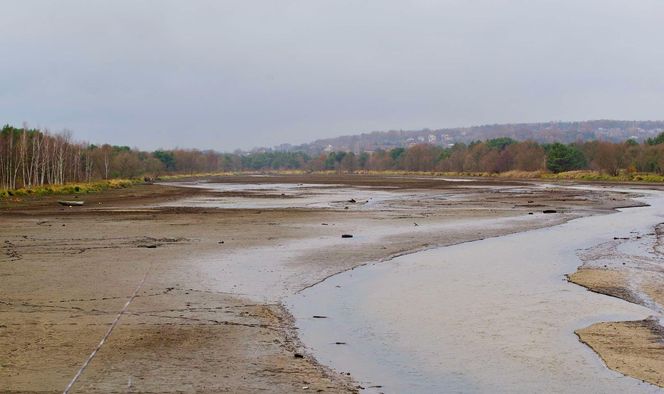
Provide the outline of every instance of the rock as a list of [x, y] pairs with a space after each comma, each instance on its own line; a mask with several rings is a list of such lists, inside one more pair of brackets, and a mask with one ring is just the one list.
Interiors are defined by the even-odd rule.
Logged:
[[353, 235], [351, 234], [342, 234], [341, 238], [353, 238]]
[[219, 241], [218, 244], [224, 244], [224, 241]]
[[350, 203], [356, 203], [356, 200], [355, 199], [351, 199], [347, 201]]
[[528, 215], [532, 215], [535, 213], [531, 212], [528, 212]]
[[328, 317], [327, 316], [319, 315], [313, 315], [313, 318], [319, 319], [323, 319]]
[[336, 345], [346, 345], [346, 342], [335, 342]]
[[549, 209], [541, 211], [545, 214], [548, 214], [557, 213], [557, 211], [552, 209]]
[[294, 353], [294, 358], [304, 358], [304, 356], [302, 354], [298, 353]]

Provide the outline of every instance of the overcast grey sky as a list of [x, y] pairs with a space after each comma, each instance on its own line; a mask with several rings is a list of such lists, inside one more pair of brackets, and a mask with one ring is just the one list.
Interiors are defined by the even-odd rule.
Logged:
[[305, 142], [319, 138], [377, 130], [433, 128], [494, 123], [559, 120], [614, 119], [664, 119], [664, 0], [446, 0], [432, 1], [350, 0], [184, 1], [0, 0], [0, 122], [72, 130], [76, 139], [136, 146], [145, 149], [180, 147], [210, 148], [220, 150]]

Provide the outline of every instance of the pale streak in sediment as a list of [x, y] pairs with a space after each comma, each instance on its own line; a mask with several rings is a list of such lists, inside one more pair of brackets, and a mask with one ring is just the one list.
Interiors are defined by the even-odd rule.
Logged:
[[143, 278], [123, 307], [111, 324], [111, 325], [96, 347], [88, 357], [64, 390], [62, 394], [68, 394], [71, 389], [76, 382], [104, 344], [118, 323], [121, 317], [126, 311], [144, 284], [150, 270], [149, 267]]

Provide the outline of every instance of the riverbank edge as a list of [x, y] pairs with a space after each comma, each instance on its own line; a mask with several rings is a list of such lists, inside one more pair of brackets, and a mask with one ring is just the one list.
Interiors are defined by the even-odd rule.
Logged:
[[[459, 242], [435, 244], [401, 251], [377, 260], [361, 262], [349, 268], [331, 274], [314, 283], [306, 286], [295, 292], [295, 295], [320, 284], [335, 276], [369, 265], [388, 263], [396, 258], [430, 250], [458, 245], [525, 232], [558, 226], [574, 220], [596, 215], [604, 215], [616, 213], [618, 209], [643, 207], [647, 205], [634, 199], [639, 196], [637, 188], [625, 196], [625, 204], [616, 206], [608, 207], [598, 204], [596, 208], [607, 210], [602, 213], [586, 213], [577, 211], [572, 215], [557, 222], [526, 229], [503, 228], [500, 233], [484, 237], [470, 238]], [[330, 377], [341, 374], [342, 378], [347, 373], [348, 379], [341, 382], [350, 382], [355, 389], [365, 389], [348, 373], [337, 371], [332, 367], [328, 366], [317, 360], [313, 353], [301, 339], [297, 333], [297, 320], [282, 300], [277, 304], [285, 315], [287, 326], [285, 335], [291, 337], [297, 348], [308, 358], [310, 362]], [[579, 342], [595, 350], [592, 346], [583, 340], [576, 329], [575, 334], [579, 338]], [[565, 278], [572, 284], [577, 284], [569, 279], [570, 274], [565, 274]], [[582, 186], [586, 183], [572, 182], [577, 186]], [[597, 292], [604, 295], [615, 296], [611, 294]], [[661, 333], [664, 342], [664, 328]], [[602, 360], [606, 363], [600, 354], [595, 351]], [[656, 385], [663, 387], [661, 383]], [[641, 379], [645, 382], [654, 383]]]
[[[624, 375], [664, 388], [664, 327], [652, 316], [646, 319], [630, 321], [613, 321], [599, 322], [574, 331], [580, 341], [594, 351], [607, 367]], [[599, 267], [586, 267], [585, 263], [579, 266], [575, 272], [566, 275], [567, 281], [595, 293], [616, 298], [638, 305], [647, 307], [629, 285], [629, 271], [606, 269]], [[658, 225], [654, 225], [650, 230], [656, 234]]]
[[[594, 351], [608, 368], [620, 373], [655, 385], [664, 388], [664, 337], [664, 327], [660, 326], [658, 322], [651, 318], [641, 320], [631, 321], [614, 321], [600, 322], [574, 331], [580, 342]], [[575, 273], [567, 275], [568, 282], [585, 288], [589, 291], [603, 295], [617, 298], [638, 305], [642, 305], [626, 286], [601, 286], [601, 280], [592, 282], [592, 277], [597, 277], [604, 274], [601, 269], [587, 269], [580, 266]], [[589, 275], [591, 278], [580, 278], [580, 274], [595, 270], [599, 273]]]

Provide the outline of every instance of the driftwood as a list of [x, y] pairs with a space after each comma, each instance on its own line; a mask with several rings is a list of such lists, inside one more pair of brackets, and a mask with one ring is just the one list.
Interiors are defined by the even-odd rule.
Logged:
[[65, 206], [70, 206], [68, 207], [75, 206], [80, 206], [84, 205], [84, 201], [67, 201], [61, 200], [63, 201], [58, 201], [59, 204]]

